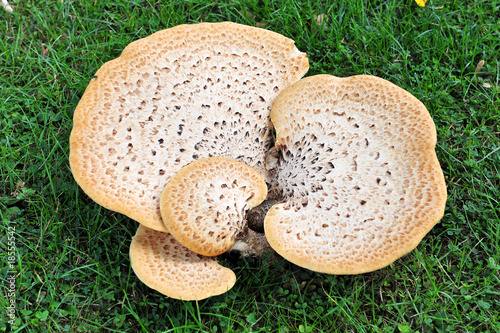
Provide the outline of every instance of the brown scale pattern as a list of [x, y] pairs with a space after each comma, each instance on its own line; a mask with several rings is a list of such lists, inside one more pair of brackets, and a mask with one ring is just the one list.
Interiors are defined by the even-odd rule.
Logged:
[[235, 274], [229, 269], [223, 267], [212, 258], [201, 256], [191, 251], [175, 240], [173, 236], [168, 233], [156, 231], [140, 225], [131, 243], [130, 252], [131, 265], [136, 275], [148, 286], [172, 298], [187, 300], [200, 300], [212, 296], [221, 294], [232, 288], [236, 279]]
[[246, 233], [247, 227], [245, 217], [248, 210], [259, 205], [267, 197], [267, 186], [261, 175], [254, 169], [243, 163], [230, 159], [214, 157], [195, 161], [186, 166], [173, 176], [163, 191], [161, 197], [160, 204], [162, 216], [167, 229], [178, 241], [191, 250], [199, 254], [207, 256], [216, 256], [228, 251], [236, 242], [238, 235]]
[[283, 202], [270, 209], [265, 221], [265, 232], [271, 246], [286, 259], [312, 270], [334, 274], [356, 274], [374, 270], [387, 265], [413, 249], [443, 215], [446, 198], [446, 189], [442, 172], [435, 153], [436, 135], [434, 123], [424, 105], [407, 92], [385, 80], [369, 76], [358, 76], [342, 79], [326, 75], [319, 75], [301, 80], [284, 91], [273, 106], [271, 117], [277, 132], [276, 146], [282, 157], [271, 185], [272, 194]]
[[184, 166], [197, 159], [215, 156], [235, 159], [253, 167], [268, 180], [273, 176], [264, 168], [265, 154], [273, 144], [269, 115], [271, 106], [280, 91], [301, 78], [308, 68], [308, 61], [305, 55], [297, 50], [292, 40], [266, 30], [230, 23], [205, 23], [193, 25], [184, 25], [164, 30], [132, 43], [124, 49], [120, 57], [103, 65], [92, 79], [75, 111], [73, 128], [70, 140], [70, 164], [74, 177], [82, 188], [93, 200], [107, 208], [122, 213], [155, 230], [166, 231], [162, 221], [159, 206], [160, 194], [169, 179]]

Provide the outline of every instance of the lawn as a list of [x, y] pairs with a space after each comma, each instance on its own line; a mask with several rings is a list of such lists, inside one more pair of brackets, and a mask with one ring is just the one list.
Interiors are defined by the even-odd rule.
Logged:
[[[0, 8], [0, 178], [1, 257], [0, 331], [30, 332], [440, 332], [500, 332], [500, 0], [459, 1], [429, 0], [425, 7], [419, 7], [411, 0], [366, 1], [260, 0], [219, 1], [107, 0], [78, 1], [64, 0], [11, 0], [12, 15]], [[128, 43], [177, 24], [229, 21], [270, 29], [295, 40], [299, 50], [307, 53], [311, 65], [307, 76], [323, 73], [344, 77], [361, 73], [382, 77], [409, 91], [426, 105], [437, 127], [438, 139], [436, 150], [448, 187], [448, 200], [444, 217], [412, 252], [387, 267], [371, 273], [353, 276], [336, 276], [311, 272], [282, 260], [225, 258], [222, 263], [235, 271], [238, 280], [230, 292], [195, 303], [169, 299], [145, 286], [132, 272], [127, 250], [138, 223], [122, 215], [102, 208], [85, 195], [73, 179], [68, 163], [69, 143], [73, 112], [90, 79], [103, 63], [117, 57]]]

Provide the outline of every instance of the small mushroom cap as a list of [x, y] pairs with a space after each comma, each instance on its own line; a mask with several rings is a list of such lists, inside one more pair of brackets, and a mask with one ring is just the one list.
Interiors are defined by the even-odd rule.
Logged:
[[269, 118], [271, 106], [281, 90], [300, 79], [308, 69], [308, 58], [295, 47], [293, 40], [267, 30], [228, 22], [182, 25], [160, 31], [130, 44], [123, 51], [120, 57], [104, 64], [91, 80], [74, 113], [74, 124], [70, 138], [70, 166], [75, 179], [88, 196], [104, 207], [122, 213], [155, 230], [166, 231], [160, 212], [160, 194], [170, 178], [184, 166], [197, 159], [215, 156], [230, 158], [246, 163], [260, 172], [267, 181], [273, 174], [266, 170], [264, 164], [265, 154], [273, 144], [272, 131]]
[[286, 259], [298, 265], [315, 271], [333, 274], [357, 274], [371, 271], [384, 267], [415, 248], [426, 234], [443, 216], [447, 196], [444, 177], [435, 153], [436, 135], [435, 126], [425, 106], [408, 92], [385, 80], [365, 75], [342, 78], [326, 75], [316, 75], [302, 80], [286, 89], [278, 98], [272, 108], [271, 117], [277, 133], [276, 146], [282, 157], [276, 175], [270, 186], [274, 196], [281, 202], [270, 209], [264, 221], [265, 234], [272, 248]]
[[130, 251], [131, 266], [138, 278], [149, 287], [171, 298], [186, 300], [199, 300], [224, 293], [233, 287], [236, 280], [234, 272], [220, 265], [215, 259], [201, 256], [187, 249], [174, 239], [172, 235], [150, 229], [141, 224], [131, 242]]
[[182, 244], [194, 252], [206, 256], [214, 256], [219, 255], [227, 251], [235, 244], [237, 236], [245, 230], [246, 226], [245, 214], [248, 210], [259, 205], [267, 197], [267, 186], [263, 178], [256, 170], [245, 164], [231, 159], [214, 157], [195, 161], [184, 167], [171, 178], [162, 193], [160, 201], [160, 207], [164, 223], [172, 235]]

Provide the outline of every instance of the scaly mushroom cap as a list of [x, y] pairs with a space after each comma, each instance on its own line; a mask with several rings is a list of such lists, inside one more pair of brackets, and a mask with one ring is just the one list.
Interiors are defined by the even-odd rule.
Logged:
[[206, 256], [216, 256], [228, 251], [235, 243], [238, 235], [245, 232], [246, 226], [245, 214], [248, 210], [259, 205], [267, 197], [267, 186], [261, 175], [254, 169], [243, 163], [224, 158], [214, 157], [195, 161], [184, 167], [171, 178], [162, 193], [160, 201], [160, 207], [164, 223], [171, 234], [182, 244], [194, 252]]
[[383, 79], [364, 75], [342, 78], [326, 75], [316, 75], [302, 80], [286, 89], [278, 98], [272, 107], [271, 118], [277, 132], [276, 146], [282, 156], [275, 179], [271, 182], [271, 189], [282, 202], [272, 207], [264, 221], [265, 233], [272, 248], [288, 260], [298, 265], [315, 271], [333, 274], [358, 274], [382, 268], [416, 247], [425, 235], [443, 216], [447, 194], [444, 177], [435, 153], [436, 135], [435, 126], [425, 106], [408, 92]]
[[222, 266], [212, 258], [201, 256], [191, 251], [176, 241], [172, 235], [150, 229], [140, 224], [136, 234], [132, 239], [130, 250], [131, 265], [138, 278], [149, 287], [158, 291], [163, 294], [172, 298], [186, 300], [199, 300], [224, 293], [233, 287], [236, 280], [234, 272]]
[[122, 213], [155, 230], [167, 231], [162, 221], [159, 206], [160, 194], [169, 179], [184, 166], [197, 159], [215, 156], [236, 159], [258, 170], [268, 181], [271, 177], [264, 167], [265, 154], [273, 144], [269, 115], [272, 103], [283, 88], [299, 80], [308, 69], [308, 61], [305, 54], [298, 51], [292, 40], [271, 31], [232, 23], [203, 23], [192, 25], [184, 25], [164, 30], [132, 43], [124, 49], [120, 57], [103, 65], [89, 84], [74, 113], [74, 124], [70, 139], [70, 166], [76, 181], [93, 200], [107, 208]]

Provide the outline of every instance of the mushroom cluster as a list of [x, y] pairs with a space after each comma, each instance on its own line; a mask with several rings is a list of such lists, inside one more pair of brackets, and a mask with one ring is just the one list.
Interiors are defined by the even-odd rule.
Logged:
[[[446, 199], [444, 178], [435, 154], [436, 135], [434, 125], [424, 105], [404, 90], [384, 80], [370, 76], [344, 78], [322, 75], [301, 79], [308, 69], [308, 59], [287, 37], [266, 30], [227, 22], [183, 25], [161, 31], [128, 45], [119, 57], [103, 65], [92, 79], [75, 111], [70, 143], [70, 166], [75, 179], [88, 196], [106, 208], [125, 214], [141, 224], [131, 242], [130, 255], [133, 271], [146, 285], [170, 297], [187, 300], [198, 300], [223, 293], [234, 285], [236, 278], [232, 271], [221, 266], [214, 257], [232, 249], [248, 251], [250, 246], [240, 240], [248, 235], [261, 246], [264, 241], [285, 258], [308, 269], [333, 274], [357, 274], [382, 268], [413, 249], [442, 216]], [[246, 218], [248, 212], [267, 198], [276, 202], [265, 216], [263, 237], [248, 229]]]

